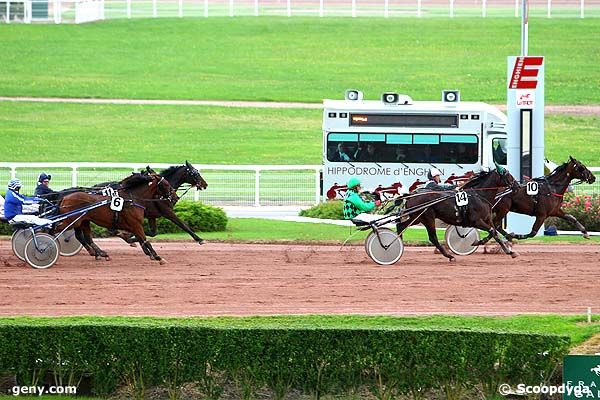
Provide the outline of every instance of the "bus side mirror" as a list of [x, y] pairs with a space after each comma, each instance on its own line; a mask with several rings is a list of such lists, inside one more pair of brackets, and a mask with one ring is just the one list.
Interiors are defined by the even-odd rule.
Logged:
[[363, 94], [360, 90], [349, 89], [345, 91], [345, 100], [356, 101], [362, 101], [363, 99]]

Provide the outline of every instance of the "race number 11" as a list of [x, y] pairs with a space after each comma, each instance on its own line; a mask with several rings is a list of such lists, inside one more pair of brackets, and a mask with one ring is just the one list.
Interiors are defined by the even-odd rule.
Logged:
[[528, 181], [526, 185], [526, 190], [527, 194], [531, 196], [536, 195], [538, 194], [539, 188], [539, 184], [535, 181]]
[[468, 196], [466, 192], [462, 191], [455, 194], [455, 199], [456, 205], [460, 207], [468, 205]]

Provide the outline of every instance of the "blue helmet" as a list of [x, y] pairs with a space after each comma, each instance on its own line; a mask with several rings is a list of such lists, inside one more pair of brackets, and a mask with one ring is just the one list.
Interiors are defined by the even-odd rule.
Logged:
[[39, 175], [38, 182], [44, 182], [42, 181], [46, 180], [50, 181], [51, 179], [51, 175], [47, 174], [44, 172], [43, 172]]
[[9, 181], [8, 185], [8, 189], [13, 190], [15, 190], [22, 187], [21, 181], [18, 179], [13, 179]]

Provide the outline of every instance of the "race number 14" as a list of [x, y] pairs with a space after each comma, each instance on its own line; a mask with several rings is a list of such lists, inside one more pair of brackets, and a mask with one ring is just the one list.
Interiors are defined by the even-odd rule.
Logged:
[[539, 184], [535, 181], [528, 181], [526, 185], [526, 190], [527, 194], [531, 196], [536, 195], [538, 194], [539, 188]]
[[466, 192], [462, 191], [457, 193], [456, 192], [455, 197], [456, 205], [460, 207], [468, 205], [468, 196]]

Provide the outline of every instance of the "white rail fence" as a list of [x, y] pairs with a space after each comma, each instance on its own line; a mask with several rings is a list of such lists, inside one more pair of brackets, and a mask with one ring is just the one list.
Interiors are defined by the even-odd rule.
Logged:
[[[396, 17], [519, 17], [520, 9], [519, 0], [337, 0], [128, 0], [0, 0], [0, 21], [5, 23], [18, 22], [32, 22], [79, 23], [105, 19], [130, 18], [240, 16], [303, 16]], [[600, 17], [600, 0], [530, 0], [529, 16], [550, 18], [557, 17], [577, 18]]]
[[[218, 206], [293, 206], [312, 205], [321, 201], [321, 179], [322, 165], [196, 165], [209, 187], [203, 191], [189, 190], [183, 198]], [[5, 191], [7, 180], [18, 178], [23, 181], [23, 194], [33, 194], [40, 173], [45, 172], [52, 175], [51, 188], [57, 190], [78, 186], [86, 187], [103, 182], [121, 180], [133, 172], [137, 172], [149, 165], [157, 171], [167, 168], [174, 164], [117, 163], [11, 163], [2, 162], [0, 166], [0, 191]], [[590, 168], [598, 178], [593, 185], [584, 184], [573, 186], [576, 194], [600, 194], [600, 167]]]
[[[260, 206], [311, 205], [318, 203], [321, 197], [320, 180], [322, 166], [312, 165], [277, 166], [273, 165], [195, 165], [208, 184], [208, 189], [203, 191], [189, 190], [183, 198], [220, 206]], [[19, 178], [23, 184], [22, 194], [33, 194], [39, 174], [43, 171], [52, 176], [50, 188], [56, 190], [77, 186], [89, 187], [102, 182], [122, 180], [132, 172], [138, 172], [149, 165], [158, 172], [174, 164], [110, 163], [0, 163], [0, 190], [5, 192], [8, 179]]]

